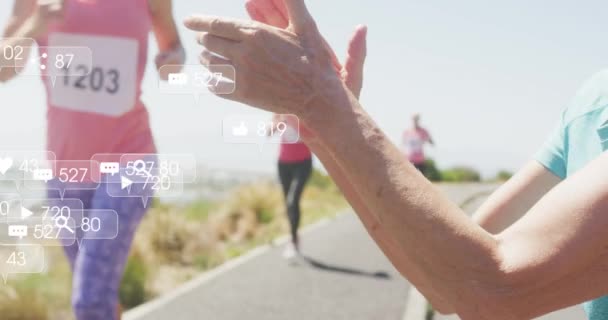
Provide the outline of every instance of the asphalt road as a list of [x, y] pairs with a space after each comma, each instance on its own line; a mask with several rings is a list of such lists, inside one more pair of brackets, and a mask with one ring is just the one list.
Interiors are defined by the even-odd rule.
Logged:
[[[262, 248], [252, 255], [240, 259], [191, 282], [176, 292], [127, 313], [125, 320], [172, 320], [201, 319], [224, 320], [259, 319], [268, 320], [313, 320], [317, 319], [346, 320], [402, 320], [410, 286], [391, 265], [368, 235], [354, 214], [344, 214], [324, 225], [310, 230], [302, 236], [303, 250], [310, 261], [296, 265], [290, 264], [281, 257], [283, 246]], [[484, 194], [493, 190], [495, 185], [445, 185], [439, 186], [451, 200], [459, 204], [471, 199], [474, 195]]]
[[137, 310], [128, 315], [128, 320], [173, 320], [192, 319], [237, 320], [247, 319], [282, 320], [342, 319], [349, 320], [365, 319], [390, 320], [401, 319], [404, 311], [409, 286], [396, 271], [365, 232], [358, 219], [352, 214], [345, 214], [325, 225], [305, 234], [302, 239], [304, 252], [311, 261], [293, 266], [282, 258], [283, 246], [270, 249], [180, 295], [176, 296], [142, 316], [135, 316]]

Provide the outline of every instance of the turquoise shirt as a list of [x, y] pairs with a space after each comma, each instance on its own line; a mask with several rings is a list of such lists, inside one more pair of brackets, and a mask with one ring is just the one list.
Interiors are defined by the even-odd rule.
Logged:
[[[562, 114], [560, 121], [555, 131], [537, 154], [535, 159], [556, 175], [564, 179], [573, 174], [608, 149], [608, 70], [604, 70], [591, 78], [580, 90]], [[585, 303], [584, 306], [590, 320], [608, 320], [608, 296]]]

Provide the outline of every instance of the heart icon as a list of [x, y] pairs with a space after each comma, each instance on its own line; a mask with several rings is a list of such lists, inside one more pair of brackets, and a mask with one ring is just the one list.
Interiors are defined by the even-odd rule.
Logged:
[[13, 159], [11, 158], [0, 158], [0, 173], [3, 175], [12, 167], [13, 163]]

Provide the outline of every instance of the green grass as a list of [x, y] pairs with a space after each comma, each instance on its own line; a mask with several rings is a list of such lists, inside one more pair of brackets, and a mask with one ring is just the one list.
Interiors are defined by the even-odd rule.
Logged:
[[187, 219], [195, 221], [206, 221], [211, 213], [216, 208], [217, 204], [211, 201], [200, 199], [202, 200], [198, 200], [184, 208], [184, 214]]
[[146, 281], [149, 271], [145, 263], [145, 262], [139, 254], [132, 254], [129, 259], [126, 265], [119, 293], [121, 304], [126, 308], [132, 308], [145, 302], [147, 297], [146, 286]]

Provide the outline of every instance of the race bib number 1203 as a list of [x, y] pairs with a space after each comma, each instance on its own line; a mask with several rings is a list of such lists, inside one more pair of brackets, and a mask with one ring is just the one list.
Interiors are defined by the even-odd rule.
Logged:
[[84, 63], [74, 56], [72, 61], [65, 61], [64, 71], [66, 75], [57, 77], [54, 86], [50, 86], [50, 102], [53, 107], [117, 117], [126, 113], [133, 109], [136, 104], [137, 86], [138, 42], [133, 39], [106, 36], [84, 35], [78, 35], [63, 33], [52, 33], [49, 37], [49, 48], [73, 46], [90, 48], [93, 54], [92, 63]]

